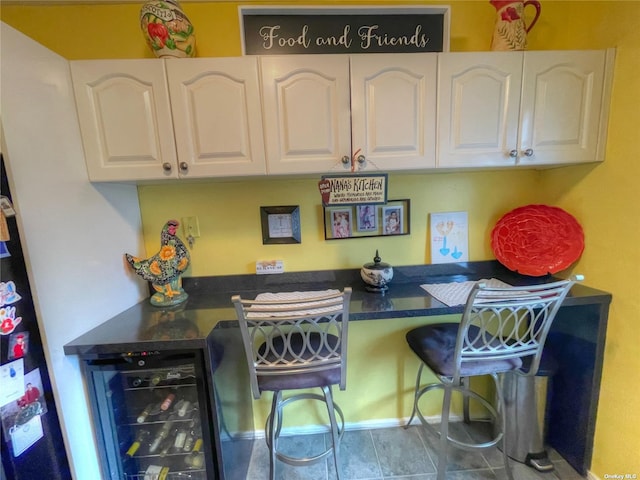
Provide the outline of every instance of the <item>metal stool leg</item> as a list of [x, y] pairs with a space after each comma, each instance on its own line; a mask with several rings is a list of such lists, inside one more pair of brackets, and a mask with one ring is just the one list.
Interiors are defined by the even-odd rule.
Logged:
[[[470, 423], [470, 397], [465, 395], [463, 398], [463, 418], [465, 423], [468, 424]], [[461, 385], [464, 389], [469, 390], [470, 388], [470, 377], [461, 377]]]
[[330, 423], [331, 431], [332, 447], [337, 479], [340, 480], [341, 476], [341, 470], [339, 452], [342, 432], [339, 431], [335, 414], [335, 404], [334, 406], [332, 391], [330, 386], [326, 386], [322, 388], [325, 397]]
[[280, 403], [282, 396], [282, 392], [278, 391], [273, 393], [271, 410], [265, 426], [266, 434], [265, 438], [269, 449], [270, 459], [270, 474], [269, 476], [270, 480], [275, 480], [277, 441], [280, 429], [281, 421], [281, 412]]
[[506, 411], [503, 394], [498, 377], [499, 376], [495, 374], [490, 375], [493, 379], [496, 391], [496, 396], [498, 404], [497, 407], [497, 412], [496, 421], [500, 422], [500, 431], [502, 434], [503, 449], [502, 447], [503, 460], [508, 480], [513, 480], [513, 474], [509, 463], [509, 459], [505, 445], [507, 442], [508, 429], [506, 427]]
[[448, 385], [444, 385], [444, 393], [442, 413], [440, 432], [440, 441], [437, 471], [437, 480], [445, 480], [446, 473], [449, 430], [449, 421], [452, 393], [452, 388]]
[[418, 370], [414, 394], [414, 400], [412, 412], [409, 419], [404, 428], [408, 428], [411, 424], [415, 416], [416, 416], [418, 404], [421, 379], [422, 372], [425, 364], [421, 362]]

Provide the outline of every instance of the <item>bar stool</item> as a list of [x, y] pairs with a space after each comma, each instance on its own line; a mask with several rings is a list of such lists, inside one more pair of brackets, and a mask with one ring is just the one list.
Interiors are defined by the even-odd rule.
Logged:
[[[344, 415], [333, 399], [332, 386], [338, 385], [341, 390], [346, 389], [346, 362], [349, 309], [351, 288], [346, 287], [343, 292], [332, 290], [313, 292], [268, 293], [259, 295], [255, 300], [243, 299], [238, 295], [232, 297], [239, 322], [250, 375], [251, 389], [255, 399], [259, 399], [264, 391], [273, 391], [271, 410], [265, 425], [265, 437], [270, 455], [270, 479], [275, 480], [276, 459], [294, 466], [316, 463], [332, 453], [338, 479], [340, 479], [339, 444], [344, 432]], [[320, 454], [305, 458], [286, 455], [278, 450], [278, 442], [282, 425], [284, 407], [300, 400], [313, 400], [322, 402], [326, 405], [332, 444]], [[299, 390], [321, 388], [322, 394]], [[288, 389], [295, 392], [286, 398], [282, 393]], [[341, 419], [339, 425], [335, 414]]]
[[[499, 383], [498, 375], [535, 375], [538, 369], [545, 341], [552, 322], [562, 302], [575, 282], [584, 279], [581, 275], [567, 280], [521, 287], [491, 288], [481, 283], [476, 284], [468, 297], [460, 323], [441, 323], [422, 326], [407, 332], [406, 338], [410, 348], [421, 360], [416, 381], [413, 410], [405, 429], [409, 426], [416, 415], [426, 429], [439, 437], [437, 480], [444, 480], [447, 462], [447, 451], [449, 444], [468, 451], [493, 447], [501, 441], [508, 445], [504, 400]], [[455, 390], [463, 396], [465, 422], [468, 417], [468, 399], [475, 399], [488, 411], [496, 426], [493, 439], [482, 443], [472, 443], [454, 438], [449, 434], [449, 422], [452, 394]], [[442, 406], [440, 431], [428, 423], [418, 405], [421, 396], [435, 389], [444, 389]], [[470, 388], [469, 377], [489, 375], [495, 384], [497, 407], [493, 406], [491, 401]], [[425, 365], [437, 376], [440, 382], [421, 386], [421, 377]], [[504, 464], [508, 479], [513, 480], [506, 448], [502, 448]]]

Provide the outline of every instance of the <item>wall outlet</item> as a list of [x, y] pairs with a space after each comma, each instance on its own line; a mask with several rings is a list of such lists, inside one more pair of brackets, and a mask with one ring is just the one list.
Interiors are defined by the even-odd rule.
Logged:
[[182, 222], [185, 238], [190, 236], [194, 238], [200, 237], [200, 233], [198, 220], [198, 216], [193, 216], [187, 217], [182, 218]]
[[256, 261], [256, 274], [260, 275], [265, 274], [276, 274], [284, 272], [284, 265], [282, 260], [272, 260], [268, 261]]

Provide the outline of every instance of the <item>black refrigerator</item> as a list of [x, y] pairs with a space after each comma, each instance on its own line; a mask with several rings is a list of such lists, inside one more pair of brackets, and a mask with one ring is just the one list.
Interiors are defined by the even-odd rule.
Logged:
[[0, 217], [0, 397], [2, 480], [31, 480], [45, 477], [49, 480], [60, 480], [72, 478], [66, 453], [39, 329], [19, 235], [16, 216], [3, 159], [0, 154], [1, 171], [0, 198], [2, 213]]

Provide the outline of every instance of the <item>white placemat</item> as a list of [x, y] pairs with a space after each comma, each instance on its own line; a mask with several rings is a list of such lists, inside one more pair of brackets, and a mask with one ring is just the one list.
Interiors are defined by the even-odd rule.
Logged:
[[[329, 307], [322, 307], [323, 304], [335, 302], [335, 299], [325, 299], [309, 303], [292, 304], [280, 305], [276, 304], [267, 306], [260, 305], [261, 312], [252, 312], [248, 313], [247, 317], [269, 317], [285, 315], [290, 315], [290, 312], [284, 313], [278, 312], [284, 308], [288, 309], [299, 306], [303, 308], [295, 314], [320, 314], [342, 310], [342, 305], [333, 305]], [[340, 291], [335, 289], [328, 289], [330, 290], [317, 291], [266, 293], [262, 293], [257, 296], [255, 300], [260, 301], [289, 301], [299, 299], [304, 299], [306, 300], [323, 297], [340, 293]], [[263, 311], [266, 309], [273, 310], [268, 312]], [[252, 310], [250, 306], [248, 310]]]
[[483, 282], [489, 287], [506, 288], [512, 286], [495, 278], [490, 279], [484, 279], [477, 281], [458, 282], [437, 284], [424, 284], [420, 286], [438, 300], [448, 306], [455, 306], [465, 304], [473, 286], [477, 283]]

